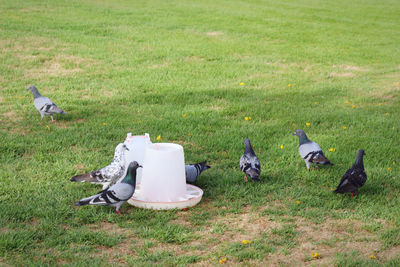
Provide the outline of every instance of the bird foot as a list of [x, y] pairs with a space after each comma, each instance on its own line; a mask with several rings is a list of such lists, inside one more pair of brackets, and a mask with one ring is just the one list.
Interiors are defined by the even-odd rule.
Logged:
[[248, 179], [246, 175], [244, 177], [244, 181], [247, 182], [248, 182]]
[[120, 215], [122, 215], [120, 211], [118, 210], [116, 210], [114, 211]]

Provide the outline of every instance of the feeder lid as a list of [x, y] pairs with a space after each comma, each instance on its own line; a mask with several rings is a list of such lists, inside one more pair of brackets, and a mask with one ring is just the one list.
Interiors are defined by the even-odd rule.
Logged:
[[202, 197], [203, 192], [200, 188], [190, 184], [186, 184], [186, 196], [182, 197], [180, 201], [168, 202], [157, 202], [145, 201], [141, 199], [141, 195], [140, 184], [136, 184], [135, 192], [131, 199], [128, 200], [128, 203], [136, 207], [148, 209], [159, 210], [178, 209], [182, 209], [194, 206], [199, 203]]

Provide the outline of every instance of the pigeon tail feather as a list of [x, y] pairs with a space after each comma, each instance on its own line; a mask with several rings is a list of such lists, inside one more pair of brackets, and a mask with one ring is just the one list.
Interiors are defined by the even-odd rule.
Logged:
[[92, 177], [90, 173], [86, 173], [88, 174], [79, 175], [75, 176], [70, 179], [71, 182], [98, 182], [98, 180], [94, 177]]

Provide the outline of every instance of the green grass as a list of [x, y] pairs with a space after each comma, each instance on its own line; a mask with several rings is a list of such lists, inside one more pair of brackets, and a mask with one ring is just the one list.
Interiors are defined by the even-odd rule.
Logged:
[[[314, 0], [246, 1], [157, 1], [58, 1], [0, 1], [0, 261], [0, 265], [26, 266], [47, 265], [101, 266], [118, 265], [146, 266], [156, 262], [163, 265], [217, 264], [221, 257], [227, 257], [227, 264], [293, 264], [299, 260], [306, 264], [352, 266], [398, 265], [400, 213], [400, 23], [400, 4], [395, 0], [329, 1]], [[97, 192], [99, 186], [69, 183], [70, 176], [107, 165], [111, 159], [115, 146], [125, 138], [127, 132], [138, 134], [149, 133], [153, 141], [160, 134], [163, 141], [183, 144], [186, 162], [206, 160], [213, 167], [203, 174], [196, 184], [204, 190], [203, 202], [188, 211], [152, 211], [123, 206], [121, 218], [109, 207], [73, 207], [74, 201]], [[366, 150], [365, 165], [369, 180], [356, 197], [332, 193], [344, 172], [354, 163], [356, 150], [362, 148]], [[290, 134], [300, 127], [310, 138], [319, 143], [334, 166], [308, 172], [297, 151], [298, 139]], [[238, 164], [243, 148], [243, 137], [249, 137], [262, 164], [262, 183], [244, 183]], [[67, 116], [57, 116], [54, 124], [40, 118], [32, 103], [32, 95], [24, 89], [32, 84], [67, 112]], [[250, 245], [242, 246], [241, 239], [253, 240]], [[313, 252], [321, 253], [321, 259], [312, 259]], [[370, 254], [378, 255], [376, 260], [369, 259]], [[307, 226], [314, 231], [301, 230]]]

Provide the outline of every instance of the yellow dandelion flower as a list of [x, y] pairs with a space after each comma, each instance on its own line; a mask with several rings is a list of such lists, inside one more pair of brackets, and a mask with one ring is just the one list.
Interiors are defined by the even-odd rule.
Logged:
[[335, 152], [337, 150], [334, 148], [329, 148], [329, 150], [328, 148], [329, 152]]
[[45, 128], [47, 129], [45, 130], [50, 130], [50, 128], [47, 124]]
[[382, 106], [382, 103], [378, 103], [378, 106]]
[[346, 130], [347, 128], [347, 126], [343, 126], [343, 129]]
[[315, 105], [319, 104], [317, 103], [319, 102], [314, 102]]
[[350, 104], [350, 101], [347, 100], [345, 103], [346, 104]]
[[187, 116], [186, 112], [185, 114], [184, 112], [183, 117], [186, 118]]
[[368, 257], [371, 259], [376, 259], [376, 256], [373, 254], [372, 254]]
[[284, 145], [282, 145], [281, 144], [280, 149], [284, 149]]
[[308, 127], [312, 126], [310, 125], [312, 124], [308, 122], [307, 121], [305, 125]]
[[386, 112], [385, 115], [388, 116], [389, 114], [390, 113]]
[[298, 204], [301, 204], [301, 202], [302, 201], [298, 200], [297, 199], [296, 204], [300, 205]]
[[251, 117], [245, 117], [246, 122], [247, 121], [250, 121], [251, 119]]
[[352, 105], [352, 109], [353, 109], [357, 106], [354, 105]]
[[316, 259], [320, 258], [320, 254], [316, 252], [312, 254], [313, 258]]
[[246, 84], [244, 82], [240, 82], [241, 87], [242, 86]]
[[103, 125], [106, 126], [107, 126], [107, 123], [104, 122]]
[[227, 259], [226, 257], [223, 257], [219, 259], [219, 264], [223, 264], [226, 263]]
[[293, 85], [289, 84], [288, 83], [288, 87], [291, 87]]
[[242, 240], [241, 243], [244, 244], [250, 244], [253, 242], [250, 240]]
[[390, 167], [388, 167], [387, 170], [390, 171], [393, 169]]
[[188, 133], [189, 138], [191, 136], [193, 135], [190, 133]]
[[161, 135], [158, 135], [156, 139], [156, 140], [160, 141], [161, 139]]

